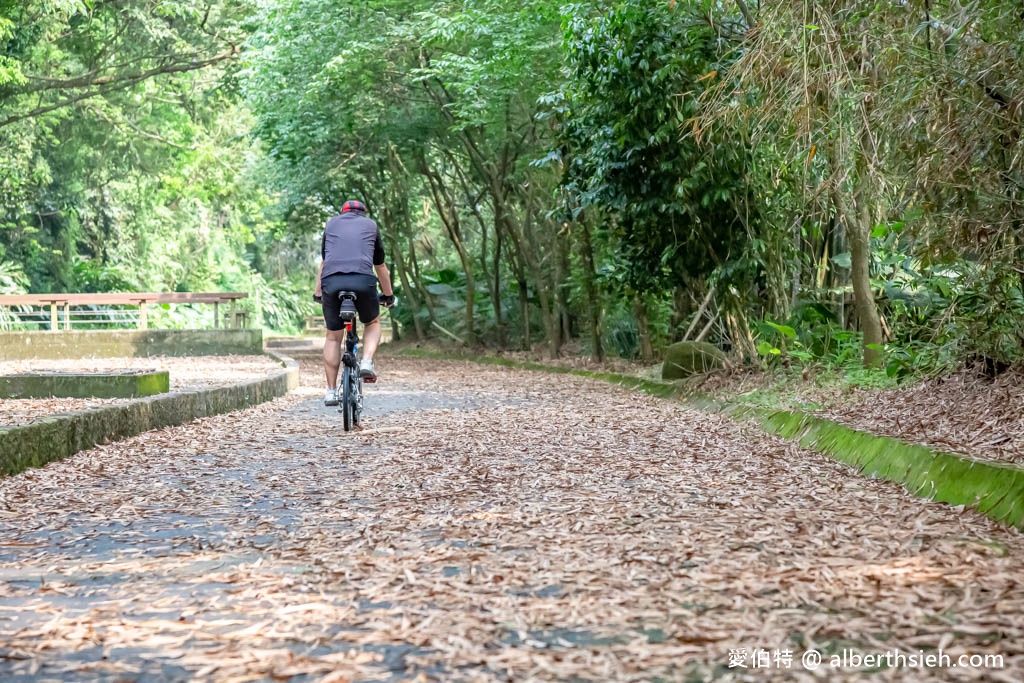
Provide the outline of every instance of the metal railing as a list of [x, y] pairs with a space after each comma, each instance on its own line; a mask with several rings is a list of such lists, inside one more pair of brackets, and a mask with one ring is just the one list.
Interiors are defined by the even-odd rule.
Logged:
[[129, 325], [145, 330], [149, 325], [149, 306], [168, 304], [213, 304], [213, 328], [220, 328], [221, 320], [220, 304], [224, 304], [230, 308], [223, 321], [227, 328], [240, 328], [248, 325], [248, 312], [238, 310], [237, 302], [241, 299], [248, 298], [249, 294], [241, 292], [172, 292], [168, 293], [66, 293], [11, 295], [0, 295], [0, 317], [46, 326], [48, 309], [48, 326], [51, 331], [71, 330], [75, 321], [87, 326], [108, 325]]

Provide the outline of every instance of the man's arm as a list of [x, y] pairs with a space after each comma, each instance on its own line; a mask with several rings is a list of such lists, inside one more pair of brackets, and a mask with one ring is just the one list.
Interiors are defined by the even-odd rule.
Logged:
[[374, 244], [373, 262], [375, 271], [381, 287], [382, 293], [386, 296], [393, 296], [393, 289], [389, 271], [385, 263], [385, 252], [379, 230], [378, 229]]
[[393, 296], [393, 289], [389, 271], [386, 264], [374, 265], [377, 277], [380, 282], [382, 293], [386, 296]]
[[314, 297], [322, 297], [322, 273], [325, 261], [326, 261], [326, 225], [325, 227], [321, 242], [321, 260], [316, 279]]

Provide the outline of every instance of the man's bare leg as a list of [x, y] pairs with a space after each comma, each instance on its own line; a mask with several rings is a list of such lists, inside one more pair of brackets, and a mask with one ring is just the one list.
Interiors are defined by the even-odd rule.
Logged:
[[327, 388], [333, 390], [337, 385], [338, 374], [341, 362], [341, 351], [340, 347], [346, 331], [343, 329], [338, 331], [327, 331], [324, 347], [324, 365], [327, 384]]
[[363, 345], [363, 358], [369, 361], [372, 361], [379, 345], [382, 333], [381, 330], [380, 317], [364, 326]]

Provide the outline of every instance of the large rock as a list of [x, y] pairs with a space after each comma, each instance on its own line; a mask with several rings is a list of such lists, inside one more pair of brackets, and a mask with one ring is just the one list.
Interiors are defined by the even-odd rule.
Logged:
[[662, 371], [662, 379], [667, 380], [683, 379], [695, 374], [702, 374], [723, 368], [727, 361], [726, 355], [719, 349], [713, 345], [705, 342], [679, 342], [668, 347], [666, 351]]

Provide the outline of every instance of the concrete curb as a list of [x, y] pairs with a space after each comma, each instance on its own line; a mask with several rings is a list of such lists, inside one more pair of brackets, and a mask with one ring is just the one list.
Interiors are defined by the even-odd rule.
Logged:
[[134, 400], [123, 404], [84, 410], [48, 418], [23, 426], [0, 428], [0, 476], [13, 474], [62, 459], [99, 444], [135, 435], [150, 430], [182, 424], [196, 419], [243, 409], [284, 395], [299, 385], [299, 367], [293, 359], [273, 353], [267, 353], [282, 365], [283, 370], [263, 379], [217, 388], [171, 393]]
[[486, 356], [472, 357], [407, 350], [401, 355], [465, 361], [559, 374], [568, 374], [600, 380], [664, 398], [681, 401], [698, 410], [722, 415], [738, 421], [750, 420], [766, 432], [798, 442], [805, 447], [825, 454], [858, 470], [860, 474], [901, 484], [912, 494], [927, 499], [973, 509], [999, 522], [1024, 529], [1024, 469], [1010, 464], [995, 463], [941, 451], [854, 429], [829, 420], [797, 411], [775, 410], [738, 403], [721, 402], [707, 397], [687, 394], [674, 384], [614, 373], [592, 372]]

